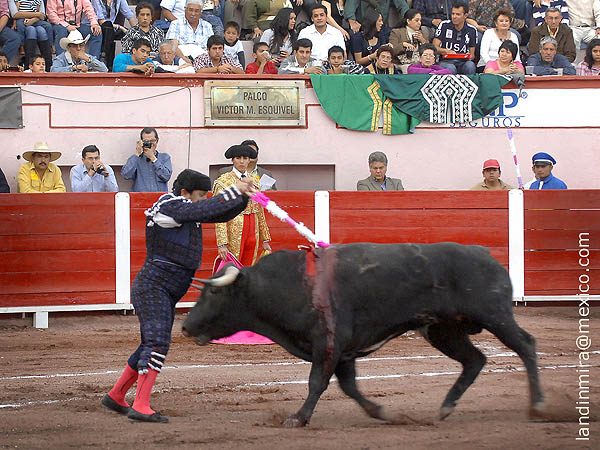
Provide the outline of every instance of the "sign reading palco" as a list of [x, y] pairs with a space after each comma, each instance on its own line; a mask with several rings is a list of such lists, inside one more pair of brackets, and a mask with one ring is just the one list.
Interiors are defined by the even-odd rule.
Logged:
[[268, 81], [225, 80], [221, 81], [207, 81], [204, 85], [205, 109], [205, 126], [246, 126], [250, 125], [261, 126], [304, 126], [305, 122], [304, 115], [304, 82], [288, 80], [283, 81]]

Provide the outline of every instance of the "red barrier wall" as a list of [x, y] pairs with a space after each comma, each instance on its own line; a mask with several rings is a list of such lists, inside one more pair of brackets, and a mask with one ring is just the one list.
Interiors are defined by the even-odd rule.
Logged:
[[[525, 225], [525, 295], [579, 295], [580, 275], [586, 275], [590, 278], [588, 295], [600, 294], [600, 222], [600, 190], [571, 190], [565, 191], [543, 190], [541, 191], [524, 191]], [[584, 248], [589, 252], [587, 268], [580, 265], [580, 249], [586, 254]], [[587, 246], [580, 247], [580, 233], [589, 233]]]
[[[144, 211], [152, 205], [160, 195], [156, 193], [131, 193], [131, 277], [132, 281], [143, 264], [145, 257], [145, 218]], [[314, 191], [295, 191], [281, 192], [269, 191], [269, 197], [289, 213], [294, 220], [305, 223], [310, 229], [314, 228]], [[283, 249], [296, 249], [299, 244], [306, 244], [305, 240], [290, 227], [267, 213], [266, 216], [272, 237], [272, 251]], [[213, 224], [203, 224], [203, 240], [204, 248], [201, 267], [196, 276], [200, 278], [209, 278], [212, 273], [213, 263], [217, 255], [216, 237]], [[198, 294], [197, 289], [191, 288], [181, 301], [195, 301]]]
[[115, 302], [114, 194], [94, 193], [65, 193], [61, 194], [0, 194], [0, 307], [20, 306], [98, 304]]
[[[115, 302], [115, 252], [114, 193], [65, 193], [61, 194], [0, 194], [0, 307], [103, 304]], [[444, 241], [484, 245], [506, 268], [508, 264], [508, 192], [445, 191], [406, 192], [330, 192], [330, 225], [331, 243], [370, 242], [411, 242], [430, 243]], [[581, 275], [589, 277], [589, 295], [599, 295], [600, 254], [600, 190], [525, 191], [525, 295], [578, 295]], [[131, 193], [131, 280], [143, 264], [145, 253], [145, 211], [159, 197], [159, 193]], [[269, 196], [293, 218], [314, 230], [314, 191], [269, 192]], [[267, 214], [273, 240], [273, 250], [294, 249], [307, 242], [288, 225]], [[204, 259], [196, 276], [208, 278], [217, 253], [214, 225], [204, 224]], [[582, 248], [587, 256], [588, 266], [583, 267], [579, 261]], [[197, 293], [192, 289], [183, 300], [193, 301]], [[581, 232], [589, 234], [584, 247], [580, 243]]]
[[477, 244], [489, 247], [492, 255], [508, 269], [508, 191], [487, 192], [467, 191], [404, 191], [383, 193], [377, 192], [330, 192], [330, 205], [331, 243], [368, 242], [383, 243], [398, 242], [430, 243], [452, 241], [464, 244]]

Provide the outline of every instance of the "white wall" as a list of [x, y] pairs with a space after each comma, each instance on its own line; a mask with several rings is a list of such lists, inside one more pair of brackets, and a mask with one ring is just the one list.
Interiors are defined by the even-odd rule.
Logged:
[[[308, 128], [259, 129], [253, 128], [213, 129], [204, 127], [203, 87], [196, 84], [186, 88], [181, 81], [174, 81], [172, 86], [70, 86], [31, 84], [23, 86], [23, 104], [24, 128], [19, 130], [0, 130], [0, 165], [15, 193], [17, 170], [23, 161], [16, 158], [37, 141], [46, 140], [52, 148], [64, 153], [58, 164], [62, 166], [80, 163], [81, 148], [93, 143], [100, 148], [104, 162], [113, 165], [122, 165], [133, 152], [142, 126], [158, 127], [160, 137], [159, 150], [171, 154], [175, 174], [188, 166], [208, 174], [210, 165], [228, 163], [223, 154], [228, 147], [245, 139], [255, 139], [260, 145], [260, 162], [266, 165], [335, 165], [335, 187], [339, 190], [354, 190], [358, 179], [368, 176], [367, 155], [376, 149], [385, 152], [389, 159], [388, 176], [401, 178], [407, 190], [437, 190], [468, 189], [481, 179], [481, 164], [487, 158], [497, 158], [502, 166], [502, 180], [516, 187], [517, 182], [505, 129], [469, 128], [418, 128], [413, 135], [385, 136], [380, 131], [375, 133], [340, 129], [323, 111], [312, 89], [306, 91]], [[518, 128], [514, 130], [524, 181], [531, 179], [530, 158], [536, 151], [548, 151], [558, 160], [554, 173], [572, 188], [600, 188], [600, 141], [597, 128]], [[582, 107], [597, 116], [598, 101], [591, 101]], [[570, 115], [569, 110], [556, 104], [555, 114], [559, 117]], [[552, 96], [554, 91], [546, 88], [544, 95]], [[287, 180], [288, 186], [294, 186], [293, 180]]]

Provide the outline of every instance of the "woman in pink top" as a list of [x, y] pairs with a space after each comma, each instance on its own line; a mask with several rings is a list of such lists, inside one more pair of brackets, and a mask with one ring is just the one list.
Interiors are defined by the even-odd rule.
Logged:
[[577, 65], [577, 75], [584, 76], [600, 76], [600, 39], [594, 39], [587, 44], [586, 53], [584, 60]]
[[408, 65], [407, 74], [435, 74], [439, 75], [452, 74], [450, 70], [435, 64], [436, 60], [436, 49], [434, 45], [428, 43], [424, 43], [419, 48], [420, 62], [409, 66]]
[[515, 61], [518, 50], [517, 44], [509, 40], [504, 40], [499, 48], [498, 59], [489, 61], [486, 65], [484, 73], [497, 74], [505, 74], [524, 73], [524, 69], [522, 63], [519, 61]]

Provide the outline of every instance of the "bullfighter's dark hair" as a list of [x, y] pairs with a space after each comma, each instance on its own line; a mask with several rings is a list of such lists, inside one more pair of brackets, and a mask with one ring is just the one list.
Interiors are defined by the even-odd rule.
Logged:
[[209, 177], [201, 173], [191, 169], [184, 169], [176, 178], [173, 184], [173, 193], [178, 196], [181, 195], [181, 190], [184, 189], [191, 194], [195, 190], [205, 191], [207, 192], [211, 190], [211, 181]]

